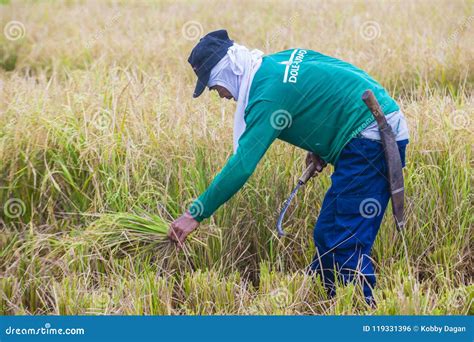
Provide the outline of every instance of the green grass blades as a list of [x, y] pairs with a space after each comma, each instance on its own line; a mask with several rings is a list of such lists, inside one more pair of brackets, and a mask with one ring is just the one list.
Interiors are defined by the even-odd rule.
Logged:
[[140, 214], [130, 213], [108, 213], [102, 215], [87, 228], [85, 235], [87, 239], [91, 239], [96, 241], [99, 247], [111, 249], [119, 249], [125, 251], [136, 249], [142, 252], [161, 246], [159, 245], [170, 244], [167, 235], [169, 224], [159, 216], [144, 213]]
[[145, 214], [141, 215], [130, 213], [115, 213], [102, 215], [100, 219], [93, 224], [93, 226], [99, 228], [112, 227], [119, 230], [143, 234], [147, 236], [158, 238], [165, 238], [169, 227], [169, 222], [167, 222], [157, 215]]

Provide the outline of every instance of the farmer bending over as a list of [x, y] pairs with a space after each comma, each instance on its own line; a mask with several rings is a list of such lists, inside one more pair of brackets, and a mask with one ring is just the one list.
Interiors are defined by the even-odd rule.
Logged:
[[279, 139], [308, 151], [307, 159], [316, 163], [320, 172], [327, 163], [334, 165], [334, 172], [331, 177], [332, 184], [325, 197], [314, 231], [316, 254], [310, 268], [319, 273], [329, 294], [334, 295], [334, 285], [338, 279], [345, 283], [356, 280], [361, 281], [367, 302], [372, 302], [372, 289], [375, 284], [374, 268], [371, 259], [371, 250], [390, 197], [386, 162], [378, 128], [371, 113], [361, 99], [363, 92], [368, 89], [372, 90], [381, 106], [388, 122], [395, 134], [403, 166], [408, 138], [408, 131], [405, 119], [397, 104], [380, 84], [362, 70], [348, 63], [311, 50], [296, 48], [264, 56], [260, 50], [250, 50], [232, 42], [224, 29], [205, 35], [192, 51], [188, 60], [198, 77], [193, 97], [198, 97], [207, 88], [217, 91], [220, 97], [237, 101], [233, 133], [234, 153], [207, 189], [191, 206], [189, 210], [171, 224], [169, 237], [182, 244], [188, 235], [197, 228], [202, 220], [209, 217], [244, 185], [273, 141]]

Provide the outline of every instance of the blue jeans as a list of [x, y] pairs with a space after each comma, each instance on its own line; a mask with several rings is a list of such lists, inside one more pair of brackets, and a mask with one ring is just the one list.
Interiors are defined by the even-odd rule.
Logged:
[[[320, 213], [314, 231], [314, 242], [317, 249], [310, 269], [319, 273], [330, 296], [334, 296], [336, 277], [342, 283], [346, 284], [352, 281], [360, 281], [365, 296], [368, 302], [372, 302], [372, 289], [375, 285], [376, 279], [373, 264], [371, 258], [371, 250], [382, 221], [383, 216], [390, 197], [387, 175], [387, 166], [381, 142], [363, 138], [354, 138], [343, 149], [339, 159], [335, 165], [335, 170], [331, 177], [332, 185], [325, 196]], [[403, 166], [405, 166], [405, 152], [408, 140], [397, 142]]]

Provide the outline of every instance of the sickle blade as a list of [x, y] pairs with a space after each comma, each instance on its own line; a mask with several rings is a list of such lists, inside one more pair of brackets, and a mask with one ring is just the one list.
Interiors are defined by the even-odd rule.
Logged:
[[296, 193], [300, 187], [305, 183], [300, 182], [299, 180], [297, 184], [291, 193], [289, 197], [284, 203], [284, 205], [280, 213], [277, 223], [276, 227], [279, 238], [285, 235], [285, 233], [282, 227], [283, 220], [286, 212], [288, 209], [293, 198], [295, 197]]

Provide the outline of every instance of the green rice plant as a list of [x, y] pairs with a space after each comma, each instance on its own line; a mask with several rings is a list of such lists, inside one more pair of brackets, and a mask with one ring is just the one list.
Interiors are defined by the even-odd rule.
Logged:
[[[101, 273], [113, 272], [114, 263], [112, 262], [113, 258], [127, 258], [132, 257], [138, 261], [139, 260], [145, 265], [149, 263], [154, 264], [158, 270], [168, 272], [179, 266], [180, 259], [184, 259], [184, 263], [192, 262], [194, 251], [197, 245], [204, 245], [197, 235], [189, 238], [187, 244], [181, 249], [168, 238], [169, 222], [159, 215], [147, 213], [141, 210], [134, 213], [121, 212], [101, 214], [97, 220], [92, 222], [83, 232], [77, 231], [78, 239], [72, 239], [76, 255], [69, 261], [76, 264], [77, 260], [82, 260], [78, 266], [82, 269], [92, 267]], [[94, 264], [90, 263], [94, 258]], [[88, 255], [85, 251], [89, 251]]]
[[119, 283], [122, 293], [120, 293], [120, 298], [124, 298], [121, 309], [123, 314], [142, 315], [168, 315], [172, 314], [176, 311], [173, 307], [173, 290], [175, 285], [175, 281], [173, 277], [167, 277], [157, 276], [155, 272], [146, 271], [139, 276], [132, 279], [125, 279]]
[[87, 229], [85, 233], [85, 239], [91, 239], [103, 248], [114, 250], [121, 250], [127, 252], [131, 252], [134, 250], [145, 251], [150, 251], [170, 243], [167, 237], [169, 224], [158, 215], [148, 214], [141, 215], [133, 213], [107, 213], [99, 216], [99, 219], [94, 222]]
[[87, 308], [87, 299], [85, 297], [89, 291], [87, 291], [86, 281], [84, 277], [82, 276], [73, 275], [62, 279], [60, 282], [56, 281], [52, 283], [53, 301], [52, 306], [55, 314], [62, 315], [75, 315], [83, 313], [86, 306]]
[[243, 313], [250, 303], [249, 291], [252, 291], [252, 286], [246, 281], [242, 279], [239, 273], [235, 272], [227, 276], [223, 276], [215, 271], [201, 271], [199, 270], [194, 272], [185, 274], [182, 283], [182, 302], [181, 307], [185, 314], [196, 314], [200, 315], [207, 314], [225, 314], [230, 312], [237, 313]]
[[253, 303], [252, 310], [252, 314], [323, 314], [328, 312], [330, 301], [327, 297], [326, 292], [322, 285], [319, 276], [314, 276], [304, 272], [298, 272], [290, 274], [286, 272], [277, 272], [271, 269], [269, 264], [264, 263], [260, 263], [260, 269], [258, 289], [258, 294]]
[[141, 216], [137, 214], [129, 213], [114, 213], [102, 215], [100, 219], [94, 223], [94, 227], [115, 227], [125, 231], [134, 232], [145, 236], [158, 238], [162, 239], [166, 237], [168, 230], [169, 223], [168, 223], [160, 217], [156, 215], [148, 214], [145, 216]]
[[0, 303], [0, 315], [5, 315], [14, 314], [15, 310], [12, 307], [16, 301], [14, 297], [17, 292], [18, 282], [17, 278], [11, 276], [9, 277], [4, 277], [0, 278], [0, 286], [1, 290]]

